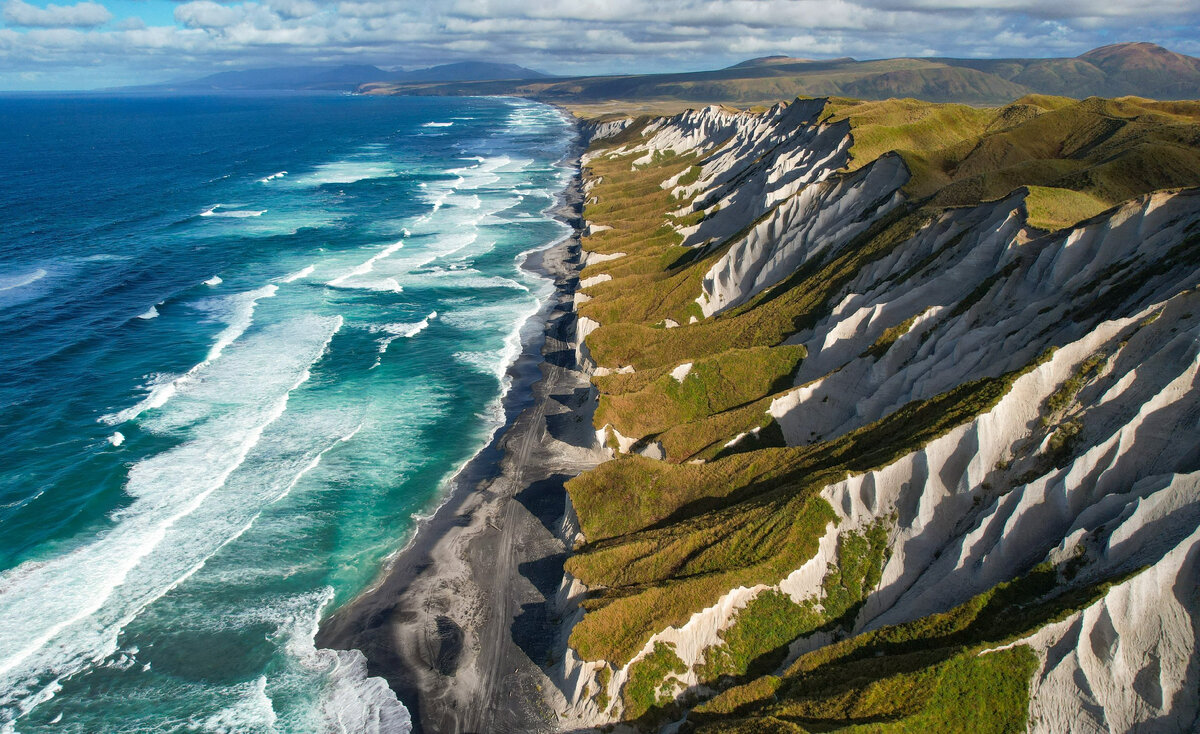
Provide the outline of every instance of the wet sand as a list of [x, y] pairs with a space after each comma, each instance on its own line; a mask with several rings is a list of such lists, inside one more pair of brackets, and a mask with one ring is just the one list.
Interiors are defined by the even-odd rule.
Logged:
[[578, 283], [581, 195], [577, 179], [565, 194], [556, 214], [576, 228], [575, 236], [529, 257], [524, 267], [554, 277], [555, 293], [525, 328], [522, 354], [510, 369], [513, 382], [505, 402], [508, 424], [456, 478], [443, 505], [428, 519], [419, 523], [413, 540], [395, 559], [381, 583], [336, 613], [320, 626], [318, 646], [363, 651], [370, 674], [384, 677], [413, 715], [415, 731], [430, 734], [555, 731], [554, 686], [541, 670], [562, 655], [560, 627], [553, 604], [570, 544], [563, 523], [568, 504], [563, 482], [604, 459], [592, 428], [594, 397], [588, 377], [575, 363], [573, 296]]

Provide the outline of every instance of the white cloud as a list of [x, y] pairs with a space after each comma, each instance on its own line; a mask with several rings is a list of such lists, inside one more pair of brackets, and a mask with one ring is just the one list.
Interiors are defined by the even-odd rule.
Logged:
[[269, 0], [268, 5], [271, 9], [282, 18], [287, 19], [296, 19], [305, 18], [313, 15], [321, 10], [321, 6], [310, 0]]
[[[3, 11], [10, 28], [0, 28], [0, 75], [50, 69], [115, 68], [153, 70], [156, 76], [136, 75], [141, 80], [176, 78], [224, 68], [313, 63], [361, 63], [413, 67], [475, 58], [512, 62], [558, 74], [711, 69], [756, 56], [779, 54], [823, 58], [848, 55], [863, 58], [902, 56], [1071, 56], [1103, 44], [1126, 40], [1151, 40], [1183, 52], [1200, 53], [1200, 8], [1195, 0], [1165, 0], [1142, 7], [1103, 0], [797, 0], [437, 0], [192, 0], [174, 7], [174, 24], [148, 28], [131, 18], [100, 29], [112, 16], [95, 2], [41, 8], [21, 0], [9, 0]], [[46, 30], [91, 29], [56, 33]]]
[[197, 0], [178, 6], [174, 12], [175, 20], [190, 28], [206, 28], [217, 29], [232, 26], [242, 20], [245, 15], [244, 10], [246, 6], [228, 6], [219, 4], [210, 0]]
[[8, 25], [16, 27], [41, 28], [88, 28], [102, 25], [112, 20], [112, 15], [103, 5], [93, 2], [81, 2], [74, 5], [60, 5], [50, 4], [43, 8], [18, 0], [9, 0], [4, 9], [3, 16]]

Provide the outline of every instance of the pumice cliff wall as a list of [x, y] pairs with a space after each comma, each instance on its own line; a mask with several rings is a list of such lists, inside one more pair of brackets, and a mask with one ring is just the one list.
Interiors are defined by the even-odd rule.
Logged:
[[748, 113], [713, 106], [668, 118], [617, 119], [593, 125], [584, 170], [587, 263], [576, 299], [581, 345], [598, 396], [593, 427], [614, 458], [568, 483], [579, 534], [560, 596], [571, 631], [568, 652], [556, 669], [566, 729], [610, 725], [641, 731], [830, 731], [870, 724], [880, 731], [1188, 731], [1196, 727], [1200, 690], [1196, 639], [1200, 544], [1200, 190], [1200, 105], [1124, 100], [1031, 98], [995, 110], [899, 101], [805, 100]]

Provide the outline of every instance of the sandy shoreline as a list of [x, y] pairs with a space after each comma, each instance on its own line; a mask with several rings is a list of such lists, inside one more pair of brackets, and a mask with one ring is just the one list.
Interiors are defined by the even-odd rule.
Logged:
[[593, 403], [589, 378], [575, 366], [573, 295], [578, 282], [582, 196], [576, 175], [553, 214], [574, 227], [575, 234], [547, 249], [530, 254], [523, 267], [554, 278], [555, 292], [522, 331], [522, 352], [508, 371], [513, 383], [504, 401], [506, 423], [489, 445], [465, 466], [448, 489], [447, 499], [432, 516], [419, 522], [413, 540], [394, 559], [383, 581], [323, 622], [316, 641], [320, 647], [361, 650], [366, 655], [369, 674], [384, 677], [412, 713], [415, 731], [428, 733], [554, 731], [555, 716], [545, 697], [552, 685], [541, 669], [563, 652], [553, 648], [561, 636], [552, 606], [569, 548], [562, 531], [567, 504], [564, 481], [604, 459], [591, 425]]

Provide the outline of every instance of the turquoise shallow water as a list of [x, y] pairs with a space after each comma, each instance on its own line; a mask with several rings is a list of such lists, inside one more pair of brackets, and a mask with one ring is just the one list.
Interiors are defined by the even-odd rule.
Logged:
[[557, 164], [570, 140], [569, 123], [553, 108], [518, 100], [291, 97], [262, 98], [0, 100], [0, 149], [11, 151], [0, 192], [0, 424], [6, 439], [0, 450], [0, 731], [404, 731], [409, 715], [381, 681], [366, 677], [360, 655], [314, 648], [317, 621], [367, 587], [412, 528], [413, 516], [435, 506], [441, 484], [485, 443], [500, 422], [505, 367], [519, 351], [519, 328], [551, 290], [548, 281], [518, 268], [525, 254], [567, 234], [546, 212], [571, 173]]

